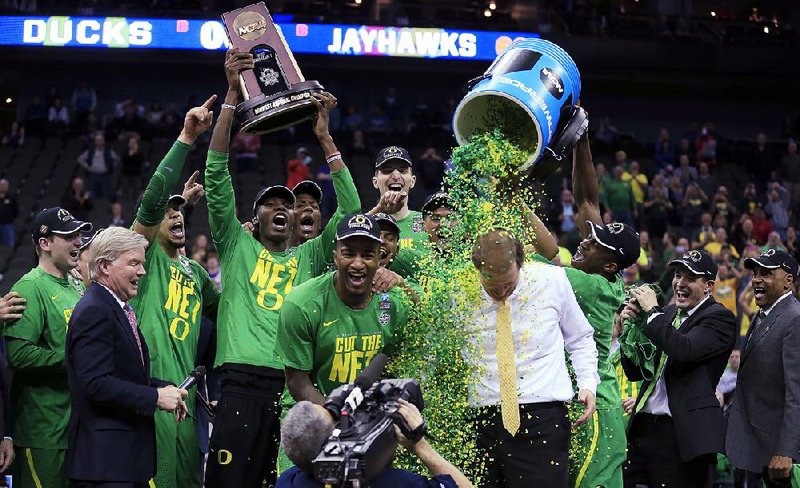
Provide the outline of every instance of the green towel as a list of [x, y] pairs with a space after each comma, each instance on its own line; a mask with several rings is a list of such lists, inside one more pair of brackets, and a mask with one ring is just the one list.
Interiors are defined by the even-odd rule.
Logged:
[[[644, 329], [647, 324], [647, 314], [641, 313], [633, 320], [627, 319], [623, 321], [623, 331], [619, 339], [620, 348], [623, 354], [637, 367], [641, 370], [644, 380], [649, 381], [653, 379], [656, 369], [656, 365], [654, 360], [657, 347], [652, 342], [644, 333]], [[661, 295], [661, 289], [656, 285], [649, 284], [643, 285], [652, 288], [656, 295]]]

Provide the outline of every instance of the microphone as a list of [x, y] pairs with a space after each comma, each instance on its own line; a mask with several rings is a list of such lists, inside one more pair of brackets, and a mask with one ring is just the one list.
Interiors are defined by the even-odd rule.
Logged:
[[178, 387], [180, 389], [188, 390], [188, 389], [193, 387], [197, 382], [205, 373], [205, 367], [201, 365], [196, 367]]

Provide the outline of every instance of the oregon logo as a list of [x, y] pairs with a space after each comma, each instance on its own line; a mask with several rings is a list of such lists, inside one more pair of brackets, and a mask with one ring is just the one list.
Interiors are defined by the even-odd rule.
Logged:
[[348, 227], [352, 229], [353, 228], [361, 228], [371, 230], [373, 226], [372, 222], [370, 220], [366, 215], [362, 214], [357, 214], [350, 219], [348, 223]]
[[267, 25], [267, 21], [260, 13], [253, 11], [247, 11], [239, 14], [234, 20], [233, 27], [237, 35], [244, 40], [252, 41], [260, 38], [265, 33]]
[[69, 211], [68, 211], [64, 209], [59, 209], [57, 213], [58, 218], [63, 222], [67, 222], [73, 220], [74, 220], [74, 218]]
[[700, 252], [696, 250], [692, 250], [684, 254], [684, 258], [696, 263], [700, 261], [702, 259], [702, 255]]
[[614, 222], [612, 223], [606, 224], [606, 227], [609, 232], [614, 235], [619, 234], [624, 230], [624, 223]]
[[396, 146], [390, 146], [384, 150], [384, 154], [387, 156], [391, 156], [400, 154], [401, 150]]
[[228, 450], [224, 449], [220, 449], [217, 453], [217, 458], [218, 464], [222, 465], [226, 465], [231, 463], [233, 457], [232, 453]]
[[776, 251], [775, 249], [769, 249], [761, 254], [762, 257], [770, 257], [774, 255]]

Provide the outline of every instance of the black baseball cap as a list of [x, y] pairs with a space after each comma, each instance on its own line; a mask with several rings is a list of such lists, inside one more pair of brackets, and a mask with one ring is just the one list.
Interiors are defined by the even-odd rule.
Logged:
[[297, 197], [302, 194], [307, 194], [311, 196], [318, 202], [320, 202], [322, 198], [322, 191], [318, 184], [313, 181], [309, 180], [304, 180], [295, 185], [292, 191], [296, 198]]
[[449, 194], [445, 192], [437, 192], [428, 197], [421, 209], [423, 216], [426, 215], [431, 214], [436, 210], [442, 207], [453, 208], [452, 204], [452, 200]]
[[375, 161], [375, 169], [379, 168], [386, 163], [393, 160], [398, 160], [407, 163], [409, 167], [413, 165], [409, 152], [404, 148], [397, 146], [390, 146], [380, 150]]
[[716, 280], [718, 267], [714, 260], [708, 252], [704, 250], [691, 250], [684, 253], [681, 257], [671, 260], [667, 265], [671, 267], [681, 265], [685, 267], [693, 274], [704, 277], [709, 280]]
[[593, 237], [598, 244], [612, 251], [617, 257], [617, 264], [620, 271], [634, 264], [638, 259], [641, 253], [640, 240], [639, 234], [630, 226], [627, 224], [616, 222], [609, 223], [601, 226], [587, 219], [586, 223], [590, 228]]
[[745, 268], [752, 270], [756, 265], [768, 269], [776, 269], [781, 268], [794, 277], [798, 276], [798, 261], [788, 253], [780, 250], [769, 249], [755, 258], [746, 258], [744, 261]]
[[267, 199], [274, 196], [290, 201], [293, 207], [296, 200], [295, 195], [288, 187], [281, 185], [274, 185], [262, 189], [257, 195], [253, 205], [253, 214], [256, 214], [257, 207]]
[[40, 238], [52, 235], [68, 235], [78, 231], [83, 231], [87, 232], [92, 230], [92, 223], [81, 221], [74, 218], [70, 212], [60, 207], [53, 207], [44, 209], [35, 215], [32, 222], [31, 230], [34, 243], [37, 243]]
[[81, 245], [79, 249], [80, 251], [84, 251], [93, 241], [97, 236], [105, 230], [105, 228], [101, 228], [93, 233], [82, 236], [82, 241]]
[[382, 212], [374, 213], [375, 220], [379, 223], [379, 228], [384, 228], [384, 224], [385, 225], [391, 228], [388, 230], [393, 232], [398, 235], [400, 234], [400, 229], [395, 219], [390, 215], [386, 213]]
[[378, 242], [382, 242], [380, 234], [380, 227], [377, 219], [373, 216], [361, 213], [357, 213], [344, 218], [337, 228], [336, 240], [339, 241], [356, 236], [365, 236]]

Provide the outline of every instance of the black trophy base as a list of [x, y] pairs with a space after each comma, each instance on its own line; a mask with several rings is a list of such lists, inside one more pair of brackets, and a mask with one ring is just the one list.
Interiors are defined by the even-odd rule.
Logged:
[[272, 132], [298, 124], [315, 116], [317, 111], [311, 99], [312, 94], [321, 92], [325, 89], [316, 81], [303, 81], [293, 85], [291, 89], [268, 97], [262, 94], [245, 101], [237, 106], [235, 114], [241, 125], [240, 133], [259, 135]]

